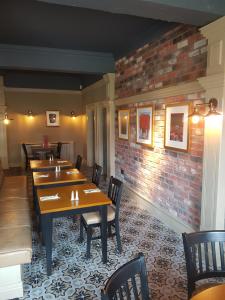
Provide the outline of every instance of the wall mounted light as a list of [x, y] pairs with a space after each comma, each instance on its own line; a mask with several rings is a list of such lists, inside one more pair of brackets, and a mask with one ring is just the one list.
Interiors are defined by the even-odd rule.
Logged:
[[8, 125], [9, 124], [11, 120], [12, 120], [14, 119], [9, 119], [8, 115], [6, 112], [4, 115], [4, 120], [3, 121], [5, 125]]
[[33, 118], [34, 115], [33, 114], [32, 110], [29, 109], [27, 113], [27, 115], [29, 118]]
[[[218, 102], [216, 98], [211, 98], [208, 103], [204, 103], [196, 104], [194, 107], [194, 111], [189, 116], [189, 118], [191, 118], [193, 124], [197, 124], [203, 117], [206, 118], [214, 116], [221, 116], [222, 114], [216, 111], [217, 105], [218, 107]], [[209, 110], [207, 114], [205, 115], [199, 113], [199, 107], [201, 106], [208, 106], [209, 108]]]
[[74, 111], [73, 112], [72, 110], [70, 115], [72, 119], [75, 119], [76, 117], [76, 115]]

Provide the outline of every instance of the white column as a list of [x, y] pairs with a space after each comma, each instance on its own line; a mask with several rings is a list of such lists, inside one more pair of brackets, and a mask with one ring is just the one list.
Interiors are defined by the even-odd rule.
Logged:
[[115, 176], [115, 102], [114, 104], [115, 96], [115, 75], [114, 73], [110, 73], [105, 75], [104, 76], [104, 80], [106, 81], [107, 85], [107, 100], [109, 101], [107, 107], [106, 106], [107, 112], [107, 145], [108, 151], [107, 156], [107, 164], [108, 168], [107, 173], [108, 176]]
[[93, 120], [95, 112], [95, 106], [93, 105], [89, 105], [86, 107], [87, 123], [87, 166], [92, 167], [95, 159], [93, 150], [94, 148], [94, 144], [93, 146], [94, 141], [93, 137], [95, 134], [95, 128], [93, 128], [94, 120]]
[[207, 76], [199, 79], [200, 84], [203, 86], [206, 92], [206, 99], [207, 103], [210, 98], [215, 98], [218, 100], [219, 104], [218, 110], [222, 112], [223, 116], [216, 122], [205, 121], [204, 151], [203, 172], [202, 208], [201, 209], [201, 230], [224, 229], [225, 209], [225, 17], [224, 17], [206, 26], [201, 29], [202, 34], [208, 39]]
[[4, 118], [4, 115], [6, 111], [5, 98], [4, 87], [4, 83], [3, 78], [4, 77], [0, 76], [0, 160], [1, 158], [3, 168], [6, 169], [8, 168], [8, 160], [7, 141], [7, 137], [6, 126], [3, 122]]

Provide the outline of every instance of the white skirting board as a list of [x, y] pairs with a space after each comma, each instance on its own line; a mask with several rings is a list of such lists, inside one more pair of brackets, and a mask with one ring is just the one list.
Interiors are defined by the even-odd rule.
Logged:
[[21, 265], [14, 265], [16, 266], [12, 266], [0, 268], [0, 300], [4, 300], [23, 297], [23, 285], [21, 273]]

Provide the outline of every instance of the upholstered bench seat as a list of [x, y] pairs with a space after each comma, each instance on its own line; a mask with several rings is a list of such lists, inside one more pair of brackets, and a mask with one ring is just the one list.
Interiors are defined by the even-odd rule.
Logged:
[[[0, 229], [5, 228], [12, 228], [13, 231], [15, 227], [22, 227], [26, 226], [30, 227], [31, 225], [30, 216], [27, 210], [22, 210], [18, 211], [13, 211], [1, 213], [0, 211]], [[21, 233], [23, 230], [23, 228], [21, 228]], [[0, 248], [1, 250], [1, 245]]]
[[0, 198], [0, 213], [2, 213], [14, 211], [18, 211], [18, 214], [20, 210], [25, 210], [29, 212], [30, 211], [30, 207], [27, 199], [26, 198], [8, 197], [10, 198], [5, 197], [7, 198]]
[[27, 176], [19, 176], [5, 177], [1, 165], [1, 160], [0, 162], [0, 299], [5, 299], [18, 298], [23, 296], [23, 286], [21, 272], [21, 265], [31, 262], [32, 252], [32, 237], [30, 212], [28, 195], [27, 190]]
[[31, 230], [29, 226], [24, 226], [23, 228], [19, 227], [9, 228], [0, 228], [0, 233], [1, 239], [5, 243], [1, 243], [0, 250], [0, 267], [6, 267], [16, 265], [20, 265], [26, 263], [30, 263], [32, 255], [32, 245]]

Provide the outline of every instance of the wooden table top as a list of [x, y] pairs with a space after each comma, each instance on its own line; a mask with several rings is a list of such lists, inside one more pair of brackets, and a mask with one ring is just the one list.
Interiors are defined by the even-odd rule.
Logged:
[[225, 299], [225, 284], [222, 284], [209, 288], [199, 293], [191, 298], [191, 300], [220, 300]]
[[[82, 182], [87, 181], [87, 179], [81, 172], [76, 169], [64, 169], [57, 173], [53, 171], [47, 172], [33, 172], [34, 186], [38, 186], [49, 185], [66, 183], [73, 182]], [[48, 175], [48, 177], [40, 177], [47, 175]], [[75, 172], [73, 173], [71, 175], [71, 172]]]
[[[30, 166], [32, 170], [35, 169], [46, 169], [55, 168], [56, 166], [67, 167], [72, 167], [72, 163], [70, 161], [59, 159], [51, 161], [47, 160], [31, 160], [30, 162]], [[60, 162], [61, 160], [61, 164]]]
[[[97, 206], [105, 205], [109, 205], [113, 202], [102, 192], [91, 193], [87, 194], [83, 191], [87, 189], [93, 189], [97, 187], [91, 183], [90, 184], [74, 185], [70, 186], [54, 187], [46, 189], [38, 189], [37, 192], [40, 210], [41, 214], [64, 211], [81, 208]], [[45, 196], [49, 196], [57, 194], [60, 198], [60, 199], [45, 201], [41, 201], [39, 197]], [[74, 192], [78, 191], [79, 199], [78, 201], [71, 201], [71, 193], [73, 190]]]

